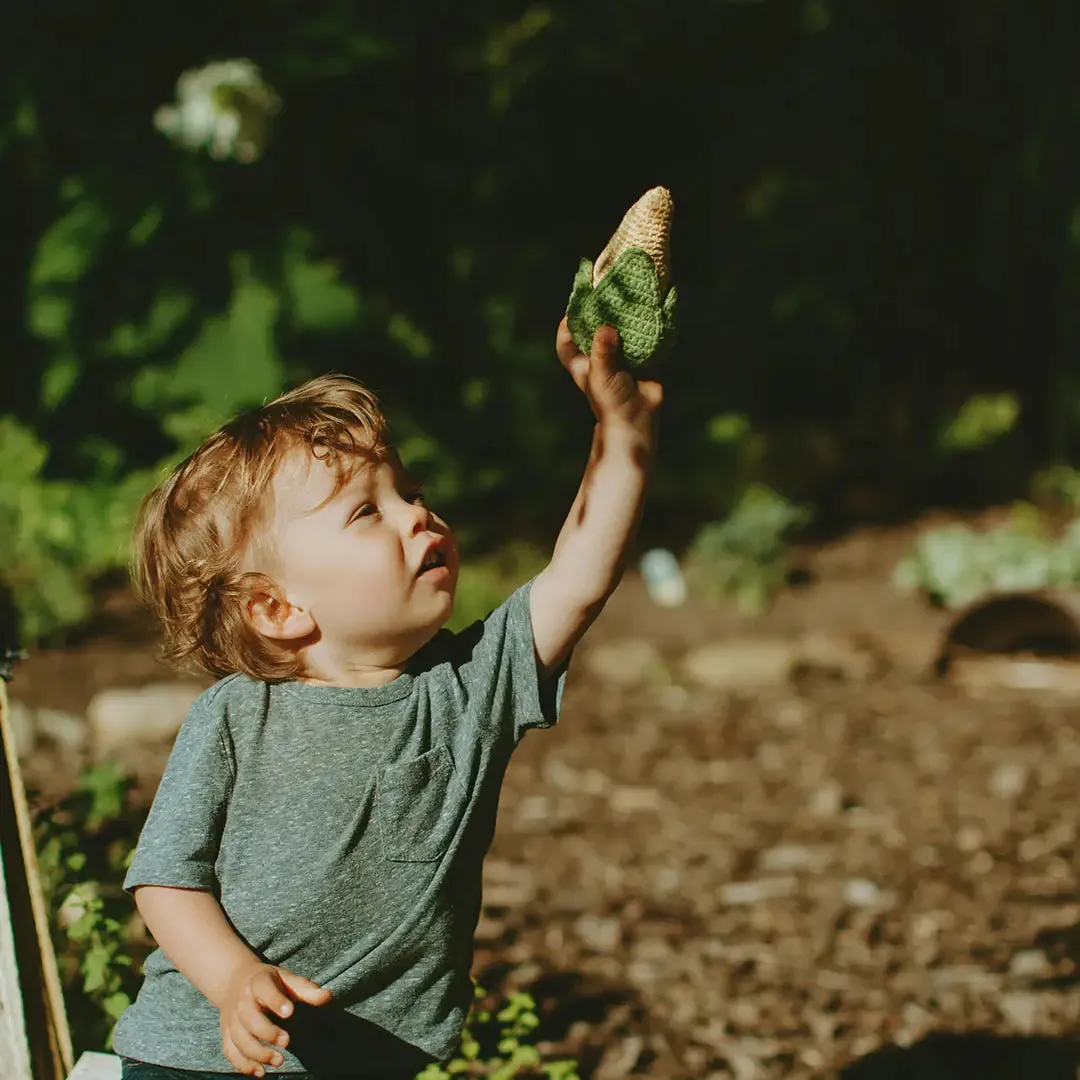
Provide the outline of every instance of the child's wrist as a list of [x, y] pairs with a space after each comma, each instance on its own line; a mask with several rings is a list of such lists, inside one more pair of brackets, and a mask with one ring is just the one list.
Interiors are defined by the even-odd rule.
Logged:
[[653, 418], [646, 414], [630, 418], [617, 415], [611, 415], [598, 418], [595, 429], [602, 440], [604, 451], [624, 449], [638, 454], [642, 449], [651, 452], [655, 440]]

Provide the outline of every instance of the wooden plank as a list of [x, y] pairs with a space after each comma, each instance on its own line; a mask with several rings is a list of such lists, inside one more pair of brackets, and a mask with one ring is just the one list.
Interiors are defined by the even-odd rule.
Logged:
[[122, 1071], [120, 1058], [115, 1055], [89, 1051], [82, 1054], [67, 1080], [120, 1080]]
[[[0, 677], [0, 851], [6, 907], [4, 922], [10, 933], [0, 930], [0, 972], [15, 973], [19, 994], [5, 984], [0, 984], [4, 996], [0, 1004], [12, 1030], [21, 1011], [22, 1039], [16, 1034], [7, 1035], [0, 1026], [0, 1036], [11, 1039], [11, 1059], [17, 1059], [24, 1041], [29, 1052], [29, 1073], [25, 1080], [63, 1080], [73, 1068], [73, 1054], [60, 980], [39, 876], [31, 819], [18, 762], [4, 680]], [[0, 1041], [0, 1056], [8, 1058], [8, 1048]], [[21, 1010], [15, 1004], [15, 998], [21, 998]]]
[[[7, 888], [2, 856], [0, 859], [0, 1080], [32, 1080], [29, 1052], [18, 969], [15, 956], [15, 944], [12, 920], [7, 898]], [[6, 812], [0, 805], [0, 821]], [[4, 851], [0, 845], [0, 857]]]

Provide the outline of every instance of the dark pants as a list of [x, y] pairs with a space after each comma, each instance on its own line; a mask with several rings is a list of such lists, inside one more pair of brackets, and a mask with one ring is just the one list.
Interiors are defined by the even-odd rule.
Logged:
[[[288, 1049], [306, 1068], [303, 1072], [266, 1072], [266, 1078], [279, 1076], [294, 1080], [412, 1080], [434, 1059], [416, 1047], [392, 1035], [383, 1028], [330, 1005], [318, 1008], [296, 1001], [293, 1015], [286, 1019], [275, 1017], [275, 1022], [288, 1031], [290, 1038]], [[243, 1075], [235, 1072], [205, 1072], [173, 1068], [122, 1057], [122, 1080], [223, 1080], [227, 1077]]]
[[[222, 1073], [179, 1069], [151, 1063], [143, 1062], [127, 1057], [121, 1057], [122, 1067], [122, 1080], [221, 1080], [225, 1078], [242, 1075], [238, 1073]], [[291, 1080], [314, 1080], [311, 1073], [304, 1072], [272, 1073], [268, 1075]]]
[[[234, 1072], [228, 1073], [186, 1070], [150, 1063], [142, 1062], [122, 1056], [122, 1080], [225, 1080], [242, 1075]], [[286, 1080], [323, 1080], [321, 1076], [308, 1072], [267, 1072], [265, 1077]], [[407, 1073], [381, 1073], [378, 1080], [413, 1080], [417, 1073], [411, 1070]], [[337, 1073], [326, 1080], [347, 1080], [348, 1074]], [[358, 1080], [367, 1080], [375, 1074], [356, 1074]]]

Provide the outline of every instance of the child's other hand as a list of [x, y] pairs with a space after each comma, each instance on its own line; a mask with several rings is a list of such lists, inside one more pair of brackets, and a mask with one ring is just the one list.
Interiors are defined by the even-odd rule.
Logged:
[[557, 333], [556, 349], [559, 359], [588, 399], [598, 423], [607, 426], [624, 424], [646, 434], [650, 431], [652, 415], [661, 405], [663, 395], [661, 385], [654, 380], [640, 381], [618, 363], [619, 337], [614, 328], [606, 326], [599, 328], [594, 336], [590, 356], [579, 352], [564, 316]]
[[223, 1052], [230, 1063], [243, 1074], [259, 1077], [264, 1075], [264, 1065], [279, 1066], [284, 1059], [276, 1047], [285, 1048], [289, 1040], [287, 1032], [273, 1023], [267, 1013], [287, 1017], [293, 1013], [293, 999], [315, 1006], [325, 1005], [331, 998], [333, 993], [313, 982], [286, 969], [266, 964], [255, 964], [243, 967], [233, 978], [220, 1011]]

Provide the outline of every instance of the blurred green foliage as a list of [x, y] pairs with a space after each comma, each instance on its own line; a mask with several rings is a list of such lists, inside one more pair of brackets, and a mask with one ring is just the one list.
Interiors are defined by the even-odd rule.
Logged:
[[140, 932], [140, 920], [131, 918], [130, 898], [123, 893], [122, 882], [134, 850], [139, 824], [126, 809], [131, 780], [115, 762], [106, 761], [87, 769], [81, 776], [76, 790], [38, 814], [34, 825], [39, 872], [52, 930], [76, 1055], [87, 1049], [110, 1049], [113, 1025], [139, 989], [141, 963], [150, 947]]
[[[4, 215], [2, 446], [0, 577], [15, 594], [26, 641], [78, 620], [86, 610], [85, 582], [122, 558], [122, 534], [135, 492], [229, 414], [317, 371], [354, 372], [382, 394], [406, 456], [475, 557], [515, 538], [549, 546], [572, 498], [587, 451], [591, 416], [553, 356], [552, 339], [580, 259], [597, 255], [627, 206], [657, 182], [675, 193], [674, 278], [681, 292], [680, 345], [667, 374], [664, 443], [642, 541], [681, 548], [755, 481], [809, 506], [823, 528], [861, 516], [895, 516], [926, 503], [978, 504], [1022, 496], [1033, 473], [1075, 464], [1080, 446], [1080, 100], [1075, 89], [1080, 23], [1072, 0], [1048, 0], [1036, 10], [1018, 0], [947, 10], [929, 0], [712, 2], [680, 10], [625, 0], [405, 5], [267, 1], [257, 12], [232, 0], [195, 0], [160, 23], [124, 0], [8, 5], [0, 18], [0, 206]], [[253, 162], [176, 147], [158, 127], [182, 73], [228, 57], [252, 59], [281, 106]]]
[[776, 593], [785, 585], [789, 572], [788, 533], [809, 523], [811, 515], [807, 508], [793, 505], [782, 496], [765, 487], [751, 484], [744, 492], [730, 514], [724, 520], [706, 524], [698, 533], [688, 551], [688, 584], [700, 594], [713, 600], [732, 599], [747, 613], [760, 613], [767, 609]]
[[10, 590], [21, 618], [22, 634], [31, 641], [79, 621], [89, 613], [90, 601], [87, 583], [95, 575], [124, 563], [133, 514], [150, 480], [147, 470], [138, 470], [109, 481], [79, 481], [47, 478], [43, 474], [49, 448], [29, 429], [9, 415], [0, 415], [0, 558], [5, 586]]
[[1045, 517], [1033, 506], [1022, 504], [1015, 509], [1009, 521], [991, 530], [977, 530], [960, 522], [924, 531], [917, 537], [912, 550], [896, 567], [893, 581], [904, 590], [922, 592], [929, 600], [949, 608], [960, 608], [987, 594], [1032, 591], [1055, 587], [1074, 587], [1080, 584], [1080, 517], [1076, 518], [1059, 534], [1051, 529]]

